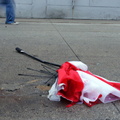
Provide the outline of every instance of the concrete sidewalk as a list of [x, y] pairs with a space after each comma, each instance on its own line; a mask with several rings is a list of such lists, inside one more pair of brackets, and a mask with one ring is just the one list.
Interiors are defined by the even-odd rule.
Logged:
[[101, 104], [94, 106], [90, 108], [85, 105], [75, 105], [69, 108], [64, 107], [70, 103], [64, 100], [60, 102], [52, 102], [47, 99], [48, 90], [49, 90], [54, 81], [54, 79], [50, 81], [46, 84], [44, 83], [50, 78], [45, 78], [34, 76], [20, 76], [17, 74], [38, 75], [44, 75], [35, 71], [29, 70], [26, 68], [30, 68], [38, 70], [43, 69], [40, 63], [16, 52], [15, 50], [16, 46], [21, 48], [28, 53], [37, 57], [43, 60], [59, 64], [61, 64], [67, 61], [80, 60], [88, 65], [90, 71], [96, 74], [104, 77], [112, 81], [116, 81], [120, 82], [120, 63], [119, 65], [120, 59], [120, 21], [80, 20], [72, 20], [50, 19], [18, 19], [15, 21], [21, 21], [19, 25], [4, 25], [4, 19], [0, 19], [0, 90], [0, 120], [120, 120], [120, 101], [106, 104]]

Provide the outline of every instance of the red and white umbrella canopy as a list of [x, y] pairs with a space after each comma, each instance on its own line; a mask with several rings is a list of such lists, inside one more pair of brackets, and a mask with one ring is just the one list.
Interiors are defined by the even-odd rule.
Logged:
[[66, 62], [63, 64], [61, 66], [57, 71], [58, 73], [58, 77], [56, 80], [56, 81], [51, 88], [49, 92], [48, 98], [52, 101], [60, 101], [61, 96], [62, 97], [72, 102], [72, 104], [68, 106], [68, 107], [76, 103], [84, 103], [89, 106], [92, 106], [99, 103], [105, 103], [112, 102], [118, 100], [120, 100], [120, 83], [116, 82], [113, 82], [106, 79], [97, 75], [92, 74], [89, 70], [88, 72], [88, 66], [80, 61], [69, 61], [71, 62]]

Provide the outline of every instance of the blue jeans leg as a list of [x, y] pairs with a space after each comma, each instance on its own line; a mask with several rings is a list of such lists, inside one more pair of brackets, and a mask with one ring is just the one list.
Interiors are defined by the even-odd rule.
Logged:
[[9, 23], [14, 23], [15, 18], [15, 14], [14, 5], [11, 3], [10, 3], [6, 5], [6, 23], [11, 24]]

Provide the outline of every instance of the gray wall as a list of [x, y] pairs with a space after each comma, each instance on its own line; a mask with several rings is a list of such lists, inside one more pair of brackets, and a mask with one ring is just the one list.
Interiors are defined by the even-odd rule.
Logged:
[[[120, 0], [15, 0], [16, 2], [16, 17], [25, 18], [62, 18], [79, 19], [120, 19]], [[0, 14], [2, 14], [1, 12]]]

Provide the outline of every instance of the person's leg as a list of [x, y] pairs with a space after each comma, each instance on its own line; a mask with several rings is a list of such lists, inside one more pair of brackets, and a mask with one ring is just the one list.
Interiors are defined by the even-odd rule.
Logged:
[[15, 5], [12, 0], [5, 0], [7, 1], [6, 8], [6, 24], [10, 24], [15, 22]]

